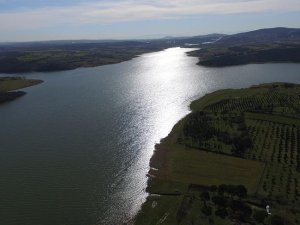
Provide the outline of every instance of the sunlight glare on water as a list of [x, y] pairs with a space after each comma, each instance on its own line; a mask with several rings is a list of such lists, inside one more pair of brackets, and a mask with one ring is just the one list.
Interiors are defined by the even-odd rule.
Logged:
[[[173, 125], [182, 117], [188, 113], [188, 107], [177, 107], [186, 101], [186, 106], [190, 97], [189, 94], [190, 82], [186, 82], [183, 86], [185, 77], [189, 75], [191, 67], [195, 66], [196, 59], [187, 57], [185, 53], [187, 49], [174, 48], [159, 52], [146, 54], [137, 60], [139, 65], [135, 70], [136, 77], [130, 85], [135, 97], [133, 100], [138, 106], [138, 111], [134, 118], [131, 122], [131, 126], [136, 127], [140, 130], [134, 138], [139, 144], [137, 147], [139, 150], [134, 161], [128, 169], [128, 173], [125, 174], [126, 184], [122, 191], [117, 191], [115, 197], [127, 204], [130, 203], [124, 212], [126, 214], [130, 208], [129, 214], [134, 215], [139, 209], [142, 202], [144, 202], [147, 195], [145, 192], [147, 178], [146, 175], [149, 169], [149, 161], [154, 149], [154, 144], [159, 142], [161, 138], [165, 137], [170, 131]], [[108, 214], [113, 213], [113, 209]]]
[[239, 66], [222, 68], [206, 68], [196, 65], [198, 59], [186, 55], [185, 53], [194, 49], [173, 48], [163, 51], [146, 54], [126, 62], [92, 68], [82, 68], [74, 70], [48, 73], [29, 73], [24, 75], [29, 78], [35, 78], [45, 80], [43, 84], [25, 89], [28, 94], [12, 102], [0, 106], [0, 153], [0, 224], [11, 225], [107, 225], [117, 225], [131, 218], [137, 213], [147, 196], [145, 190], [147, 183], [146, 175], [149, 169], [149, 161], [153, 153], [155, 143], [166, 137], [176, 122], [189, 113], [189, 105], [192, 100], [218, 89], [247, 87], [254, 84], [278, 81], [294, 82], [299, 83], [300, 64], [272, 64]]

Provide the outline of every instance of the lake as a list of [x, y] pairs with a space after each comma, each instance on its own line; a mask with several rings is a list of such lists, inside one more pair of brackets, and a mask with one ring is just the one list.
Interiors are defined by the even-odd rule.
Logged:
[[44, 84], [24, 89], [28, 94], [12, 102], [0, 105], [0, 224], [11, 225], [77, 225], [120, 224], [135, 215], [147, 196], [145, 192], [147, 181], [146, 175], [149, 168], [149, 161], [153, 153], [155, 143], [168, 134], [176, 122], [189, 112], [189, 105], [191, 101], [207, 93], [220, 89], [246, 87], [256, 84], [277, 81], [300, 83], [300, 64], [260, 64], [220, 68], [204, 68], [196, 65], [198, 59], [185, 55], [190, 49], [172, 48], [160, 52], [145, 54], [132, 60], [117, 64], [91, 68], [82, 68], [70, 71], [43, 73], [28, 73], [23, 76], [45, 80]]

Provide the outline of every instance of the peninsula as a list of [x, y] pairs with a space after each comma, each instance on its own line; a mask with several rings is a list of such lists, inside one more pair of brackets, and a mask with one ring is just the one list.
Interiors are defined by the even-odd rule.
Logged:
[[299, 187], [300, 171], [300, 85], [285, 83], [273, 83], [254, 86], [244, 89], [236, 89], [220, 90], [205, 96], [191, 103], [192, 112], [176, 124], [169, 135], [156, 146], [154, 154], [151, 159], [147, 191], [149, 195], [141, 210], [135, 219], [135, 225], [166, 224], [170, 225], [183, 224], [199, 224], [203, 225], [214, 224], [221, 225], [238, 224], [268, 224], [275, 225], [284, 224], [295, 225], [300, 223], [300, 191]]
[[200, 43], [213, 41], [224, 35], [218, 34], [213, 34], [211, 35], [206, 35], [189, 38], [172, 38], [149, 40], [132, 40], [116, 41], [112, 40], [86, 41], [82, 40], [74, 41], [51, 41], [39, 42], [17, 43], [0, 43], [0, 73], [14, 73], [25, 72], [42, 71], [46, 72], [55, 71], [70, 70], [82, 67], [92, 67], [123, 62], [136, 57], [142, 54], [158, 51], [172, 47], [184, 46], [187, 43]]
[[209, 67], [221, 67], [239, 65], [243, 65], [253, 63], [300, 63], [300, 29], [286, 28], [278, 27], [280, 28], [275, 28], [263, 29], [221, 37], [217, 42], [210, 44], [202, 45], [200, 50], [189, 53], [189, 55], [200, 58], [199, 59], [198, 65]]
[[16, 91], [16, 90], [35, 85], [42, 83], [42, 81], [41, 80], [27, 79], [20, 77], [0, 77], [0, 104], [6, 102], [11, 101], [26, 94], [26, 92], [22, 91]]

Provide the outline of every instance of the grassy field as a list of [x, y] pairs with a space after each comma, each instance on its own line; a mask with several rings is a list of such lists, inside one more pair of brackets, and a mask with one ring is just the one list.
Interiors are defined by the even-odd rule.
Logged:
[[4, 92], [17, 90], [23, 88], [31, 86], [36, 85], [42, 82], [43, 81], [30, 79], [25, 79], [18, 77], [9, 77], [1, 78], [0, 76], [0, 92]]
[[[205, 96], [190, 105], [193, 112], [176, 124], [169, 136], [156, 146], [155, 153], [150, 162], [151, 169], [149, 172], [148, 191], [150, 195], [136, 218], [136, 224], [231, 224], [238, 221], [242, 224], [300, 224], [300, 197], [299, 193], [300, 165], [300, 105], [300, 85], [277, 83], [254, 86], [247, 89], [221, 90]], [[235, 186], [241, 185], [247, 189], [247, 195], [242, 198], [235, 196], [230, 191], [226, 194], [220, 193], [220, 189], [223, 185], [228, 186], [230, 190], [235, 190]], [[267, 203], [272, 209], [272, 216], [265, 215]], [[204, 200], [200, 197], [207, 191], [211, 200]], [[213, 200], [221, 198], [225, 205], [220, 206]], [[211, 189], [212, 185], [217, 187], [218, 191]], [[241, 208], [241, 213], [236, 209]]]
[[[224, 183], [231, 184], [245, 184], [251, 192], [255, 192], [260, 175], [262, 172], [265, 164], [257, 161], [243, 159], [219, 154], [215, 154], [210, 152], [200, 151], [196, 149], [192, 149], [186, 148], [180, 145], [165, 146], [167, 147], [163, 150], [167, 152], [168, 157], [166, 163], [167, 168], [156, 173], [153, 171], [153, 175], [164, 176], [168, 180], [186, 184], [190, 184], [190, 183], [202, 185], [219, 185]], [[249, 170], [251, 170], [252, 174], [249, 174]]]

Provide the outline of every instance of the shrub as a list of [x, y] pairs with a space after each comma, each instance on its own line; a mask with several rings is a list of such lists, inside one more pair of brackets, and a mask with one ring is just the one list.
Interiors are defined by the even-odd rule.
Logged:
[[247, 188], [246, 190], [245, 186], [241, 185], [237, 185], [239, 186], [236, 186], [235, 191], [235, 193], [239, 198], [243, 198], [247, 196]]
[[209, 216], [212, 214], [212, 208], [210, 206], [204, 205], [201, 210], [201, 211], [204, 215]]
[[234, 201], [231, 202], [230, 207], [231, 208], [233, 212], [233, 216], [238, 219], [242, 221], [251, 216], [252, 212], [252, 211], [251, 207], [244, 203], [243, 202], [234, 200]]
[[210, 200], [210, 197], [209, 192], [205, 191], [201, 193], [200, 196], [200, 197], [202, 201], [206, 201]]
[[227, 185], [223, 184], [222, 184], [218, 186], [218, 191], [219, 195], [223, 195], [227, 189]]
[[221, 207], [225, 207], [227, 205], [227, 201], [225, 197], [221, 196], [213, 196], [212, 198], [212, 202], [216, 205]]
[[272, 216], [270, 222], [271, 220], [270, 224], [273, 225], [285, 225], [285, 220], [281, 217], [277, 215], [273, 215], [275, 216]]
[[228, 212], [227, 212], [226, 208], [221, 208], [215, 211], [215, 215], [220, 217], [224, 219], [228, 216]]
[[257, 222], [262, 223], [263, 223], [267, 216], [267, 212], [266, 211], [258, 210], [260, 211], [255, 211], [253, 215], [253, 217]]
[[210, 185], [210, 191], [212, 192], [216, 192], [218, 188], [216, 185], [212, 185], [211, 187]]

